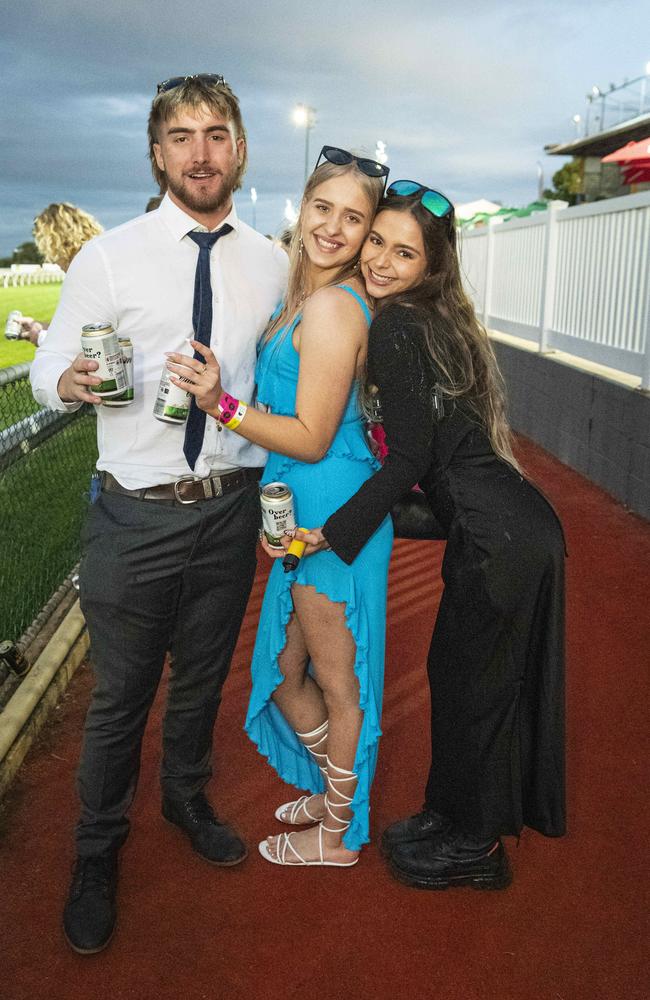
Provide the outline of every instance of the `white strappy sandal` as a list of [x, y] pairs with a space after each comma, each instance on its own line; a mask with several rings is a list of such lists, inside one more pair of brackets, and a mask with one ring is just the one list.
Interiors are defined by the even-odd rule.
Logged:
[[[318, 837], [319, 859], [310, 861], [305, 859], [292, 843], [292, 833], [283, 833], [278, 836], [276, 854], [272, 854], [267, 838], [257, 846], [263, 858], [271, 863], [284, 866], [306, 867], [310, 866], [333, 867], [352, 867], [359, 861], [358, 856], [351, 862], [341, 862], [325, 860], [323, 852], [323, 831], [342, 834], [350, 825], [351, 820], [344, 820], [338, 816], [334, 810], [341, 808], [348, 809], [354, 797], [345, 794], [336, 787], [337, 783], [350, 781], [358, 777], [355, 773], [334, 765], [328, 759], [328, 784], [341, 801], [331, 802], [329, 790], [324, 799], [328, 819], [338, 824], [337, 827], [327, 826], [324, 820], [318, 824]], [[330, 774], [333, 769], [343, 776], [334, 778]]]
[[[277, 808], [274, 815], [277, 820], [288, 825], [308, 825], [318, 823], [322, 820], [322, 816], [318, 817], [312, 816], [308, 808], [308, 804], [314, 796], [303, 795], [299, 799], [285, 803]], [[326, 742], [328, 734], [328, 719], [312, 732], [302, 733], [296, 732], [297, 736], [316, 762], [326, 783], [328, 779], [327, 766], [327, 755], [325, 751], [318, 749]], [[301, 812], [308, 818], [299, 818]]]

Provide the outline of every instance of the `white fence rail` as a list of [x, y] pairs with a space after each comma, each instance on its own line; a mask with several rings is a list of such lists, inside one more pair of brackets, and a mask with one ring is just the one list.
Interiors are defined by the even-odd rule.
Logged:
[[564, 202], [551, 202], [548, 211], [528, 218], [503, 223], [494, 218], [484, 230], [464, 231], [461, 238], [461, 259], [468, 291], [486, 327], [537, 342], [540, 351], [561, 350], [639, 377], [643, 389], [650, 389], [650, 191], [569, 209]]
[[62, 282], [65, 275], [63, 270], [55, 264], [14, 264], [7, 268], [0, 268], [0, 287], [15, 287], [25, 285]]

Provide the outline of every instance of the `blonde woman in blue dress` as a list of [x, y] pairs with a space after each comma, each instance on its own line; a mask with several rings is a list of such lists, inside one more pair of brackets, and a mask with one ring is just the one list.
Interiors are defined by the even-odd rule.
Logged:
[[[259, 846], [264, 859], [279, 865], [351, 866], [357, 862], [361, 846], [368, 841], [369, 794], [377, 757], [383, 684], [387, 568], [392, 544], [392, 525], [386, 518], [350, 567], [328, 550], [301, 561], [295, 571], [285, 573], [279, 559], [272, 568], [265, 595], [252, 664], [253, 685], [246, 723], [247, 733], [285, 781], [309, 793], [279, 807], [274, 815], [282, 823], [302, 829], [266, 838]], [[247, 406], [223, 393], [228, 381], [212, 351], [192, 342], [205, 358], [205, 365], [181, 355], [170, 355], [170, 370], [188, 376], [199, 407], [222, 423], [227, 432], [237, 433], [270, 451], [262, 482], [283, 481], [292, 488], [299, 525], [321, 524], [367, 480], [378, 466], [368, 447], [357, 397], [357, 383], [365, 368], [370, 311], [358, 269], [359, 254], [385, 186], [386, 167], [333, 147], [324, 147], [306, 187], [290, 251], [291, 264], [287, 296], [274, 315], [261, 345], [257, 368], [258, 400], [268, 411]]]

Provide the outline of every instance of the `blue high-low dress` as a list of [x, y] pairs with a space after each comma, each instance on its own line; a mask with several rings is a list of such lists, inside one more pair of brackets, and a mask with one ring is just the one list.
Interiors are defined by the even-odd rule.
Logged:
[[[271, 698], [274, 690], [284, 680], [277, 659], [286, 644], [286, 627], [293, 610], [291, 588], [294, 583], [311, 586], [334, 602], [344, 604], [346, 621], [356, 643], [355, 672], [358, 679], [363, 720], [354, 766], [358, 781], [351, 807], [354, 817], [342, 840], [348, 849], [357, 850], [369, 840], [369, 794], [377, 759], [383, 687], [386, 613], [387, 572], [393, 538], [391, 518], [385, 519], [350, 566], [329, 550], [303, 558], [295, 571], [285, 573], [280, 559], [275, 560], [267, 583], [252, 662], [252, 690], [245, 726], [247, 733], [285, 782], [315, 794], [324, 791], [324, 782], [315, 762]], [[262, 484], [278, 481], [288, 484], [293, 492], [297, 525], [309, 528], [320, 527], [379, 467], [369, 448], [357, 398], [357, 385], [353, 385], [340, 425], [325, 457], [317, 463], [306, 463], [271, 451], [261, 480]], [[292, 344], [292, 334], [300, 320], [299, 314], [289, 326], [281, 329], [261, 348], [256, 373], [258, 400], [276, 414], [295, 416], [299, 356]], [[357, 299], [369, 324], [371, 317], [364, 301], [348, 286], [339, 286]]]

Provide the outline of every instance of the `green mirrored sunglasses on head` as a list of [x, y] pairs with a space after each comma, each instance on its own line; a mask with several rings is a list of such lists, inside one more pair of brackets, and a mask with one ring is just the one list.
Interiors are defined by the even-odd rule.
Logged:
[[453, 213], [453, 205], [443, 194], [414, 181], [406, 180], [398, 180], [391, 183], [388, 187], [386, 193], [388, 195], [408, 196], [421, 193], [419, 200], [424, 208], [437, 218], [443, 219]]

